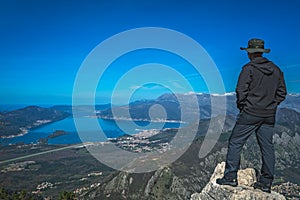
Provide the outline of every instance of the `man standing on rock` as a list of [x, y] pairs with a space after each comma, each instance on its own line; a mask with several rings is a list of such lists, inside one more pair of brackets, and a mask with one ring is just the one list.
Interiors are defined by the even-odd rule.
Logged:
[[237, 186], [237, 174], [240, 164], [240, 155], [243, 146], [251, 134], [255, 132], [262, 156], [262, 161], [261, 174], [259, 179], [254, 185], [254, 187], [270, 194], [272, 182], [274, 178], [275, 154], [273, 144], [273, 136], [276, 110], [278, 105], [285, 99], [286, 93], [286, 88], [283, 73], [275, 64], [262, 56], [263, 53], [269, 53], [271, 49], [264, 49], [264, 41], [260, 39], [252, 39], [248, 41], [248, 48], [240, 48], [247, 51], [250, 62], [243, 67], [239, 77], [236, 89], [237, 105], [240, 111], [237, 120], [229, 140], [224, 177], [216, 180], [216, 182], [221, 185], [226, 185]]

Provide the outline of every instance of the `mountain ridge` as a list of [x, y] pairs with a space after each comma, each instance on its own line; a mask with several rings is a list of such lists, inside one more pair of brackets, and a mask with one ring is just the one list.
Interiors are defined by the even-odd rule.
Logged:
[[[181, 106], [185, 106], [186, 115], [188, 115], [192, 118], [209, 119], [218, 115], [224, 115], [224, 113], [227, 115], [237, 115], [239, 111], [236, 106], [236, 98], [235, 93], [231, 93], [220, 95], [212, 94], [212, 95], [204, 93], [194, 93], [178, 94], [167, 93], [160, 96], [156, 99], [146, 100], [141, 100], [133, 102], [127, 105], [118, 106], [114, 106], [113, 110], [110, 108], [99, 111], [97, 111], [97, 117], [105, 119], [121, 119], [125, 117], [129, 118], [127, 113], [129, 113], [132, 120], [151, 120], [151, 117], [149, 113], [151, 108], [156, 105], [159, 105], [163, 107], [167, 115], [165, 120], [172, 120], [181, 121]], [[286, 100], [282, 102], [279, 108], [288, 108], [300, 112], [300, 95], [287, 95]], [[196, 94], [197, 101], [199, 106], [199, 113], [195, 112], [195, 109], [193, 104], [195, 101], [191, 98], [195, 98], [195, 94]], [[214, 105], [214, 114], [212, 114], [212, 107], [211, 103], [213, 99]], [[180, 102], [184, 102], [184, 105], [180, 105]]]

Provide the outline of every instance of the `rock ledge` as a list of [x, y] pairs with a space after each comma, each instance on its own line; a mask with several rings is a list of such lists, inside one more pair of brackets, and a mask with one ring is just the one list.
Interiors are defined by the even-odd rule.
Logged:
[[238, 200], [242, 199], [245, 200], [285, 200], [285, 197], [282, 195], [272, 191], [270, 194], [261, 191], [250, 186], [256, 181], [256, 174], [254, 169], [250, 168], [239, 170], [238, 175], [238, 181], [239, 185], [237, 187], [225, 186], [218, 185], [215, 179], [223, 177], [223, 174], [225, 166], [225, 161], [217, 165], [211, 178], [209, 182], [203, 189], [200, 193], [196, 193], [191, 196], [191, 200], [221, 200], [225, 199]]

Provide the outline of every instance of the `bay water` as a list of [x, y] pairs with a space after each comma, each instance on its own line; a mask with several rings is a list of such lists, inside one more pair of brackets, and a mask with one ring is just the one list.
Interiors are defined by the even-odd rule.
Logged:
[[[76, 129], [73, 117], [70, 117], [63, 120], [40, 126], [40, 127], [30, 130], [27, 134], [11, 138], [0, 139], [0, 144], [5, 145], [23, 143], [27, 144], [38, 143], [39, 139], [46, 138], [52, 134], [56, 131], [61, 130], [67, 132], [67, 134], [52, 138], [48, 138], [48, 144], [76, 144], [84, 142], [101, 142], [105, 141], [109, 138], [115, 138], [123, 135], [128, 134], [132, 135], [144, 130], [150, 129], [173, 128], [177, 128], [182, 125], [178, 122], [151, 122], [151, 126], [149, 126], [149, 122], [145, 121], [141, 121], [133, 122], [140, 128], [129, 128], [133, 121], [128, 121], [124, 120], [117, 123], [113, 120], [109, 120], [98, 118], [98, 123], [101, 129], [91, 126], [91, 122], [92, 118], [84, 117], [80, 117], [80, 122], [83, 126], [84, 131], [80, 131], [80, 136]], [[125, 131], [119, 127], [126, 127], [126, 131]]]

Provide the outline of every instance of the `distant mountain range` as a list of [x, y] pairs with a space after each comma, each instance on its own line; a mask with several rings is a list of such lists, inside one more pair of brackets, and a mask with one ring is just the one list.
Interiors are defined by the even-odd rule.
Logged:
[[[7, 105], [2, 106], [2, 109], [20, 108], [12, 111], [0, 112], [0, 137], [7, 137], [14, 136], [26, 133], [27, 130], [49, 123], [61, 120], [73, 114], [81, 116], [85, 116], [96, 113], [98, 117], [106, 119], [125, 119], [126, 113], [130, 112], [130, 118], [126, 120], [151, 120], [149, 113], [149, 110], [155, 105], [159, 105], [164, 108], [167, 116], [165, 120], [181, 121], [181, 107], [184, 106], [187, 111], [186, 115], [192, 116], [198, 116], [199, 119], [209, 119], [225, 113], [226, 110], [226, 116], [236, 116], [238, 112], [236, 105], [236, 100], [235, 93], [227, 93], [223, 95], [217, 94], [207, 94], [203, 93], [193, 94], [190, 93], [186, 94], [164, 94], [156, 99], [150, 100], [141, 100], [133, 102], [128, 105], [120, 106], [113, 106], [115, 116], [112, 111], [112, 105], [108, 104], [91, 106], [77, 106], [72, 109], [72, 105], [59, 105], [48, 108], [44, 108], [36, 106], [29, 106], [21, 108]], [[290, 94], [283, 103], [279, 106], [278, 116], [279, 120], [285, 117], [282, 113], [282, 108], [300, 112], [300, 95]], [[216, 101], [215, 108], [216, 112], [212, 116], [211, 105], [211, 100]], [[193, 106], [195, 95], [199, 106], [199, 113]], [[221, 98], [226, 99], [226, 104], [221, 103]], [[180, 102], [184, 102], [184, 105], [180, 105]], [[287, 121], [284, 123], [292, 123], [291, 121]]]
[[[231, 115], [235, 116], [239, 112], [236, 106], [236, 98], [235, 93], [227, 93], [223, 95], [215, 94], [211, 94], [213, 95], [201, 93], [197, 94], [164, 94], [156, 99], [152, 100], [142, 100], [133, 102], [128, 105], [114, 107], [114, 111], [115, 115], [114, 116], [111, 108], [106, 109], [98, 112], [98, 117], [108, 119], [122, 119], [129, 112], [133, 120], [138, 120], [142, 119], [146, 120], [150, 120], [149, 111], [151, 107], [157, 104], [163, 107], [167, 114], [167, 120], [174, 120], [181, 121], [181, 111], [180, 113], [181, 106], [179, 102], [184, 102], [185, 109], [188, 111], [187, 114], [194, 116], [199, 114], [199, 119], [208, 119], [224, 113], [226, 110], [226, 115]], [[294, 110], [300, 113], [300, 95], [288, 95], [285, 101], [281, 104], [279, 108], [286, 108]], [[199, 113], [195, 111], [193, 103], [196, 102], [192, 99], [196, 96], [199, 107]], [[217, 103], [214, 104], [216, 113], [212, 117], [211, 102], [212, 100]], [[227, 102], [224, 104], [221, 100], [225, 98]]]

